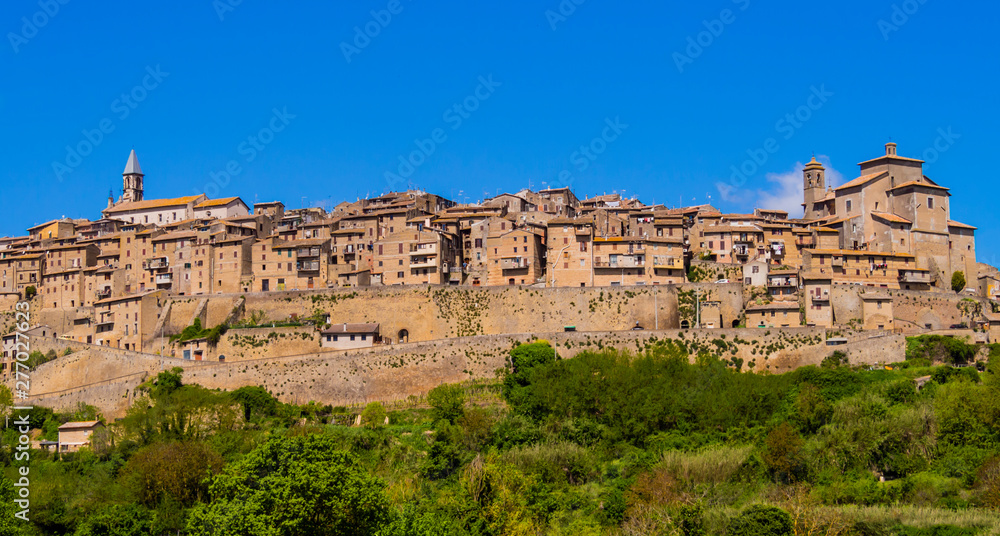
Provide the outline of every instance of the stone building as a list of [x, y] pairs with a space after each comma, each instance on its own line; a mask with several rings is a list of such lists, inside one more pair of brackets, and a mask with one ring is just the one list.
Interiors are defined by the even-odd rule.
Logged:
[[93, 434], [105, 426], [99, 421], [72, 421], [61, 425], [58, 429], [58, 448], [59, 452], [75, 452], [84, 447], [90, 446]]
[[746, 326], [750, 328], [765, 328], [802, 327], [800, 307], [797, 301], [775, 301], [770, 303], [751, 306], [746, 309]]
[[[805, 214], [807, 219], [837, 231], [838, 239], [837, 249], [847, 252], [861, 252], [876, 256], [888, 255], [909, 256], [916, 264], [912, 268], [928, 271], [931, 286], [944, 289], [949, 288], [952, 273], [963, 271], [967, 280], [975, 280], [977, 276], [975, 253], [974, 227], [952, 220], [950, 214], [950, 191], [923, 174], [921, 160], [898, 156], [896, 143], [887, 143], [883, 156], [860, 163], [860, 176], [834, 189], [825, 185], [825, 169], [815, 158], [806, 165], [803, 173]], [[894, 273], [902, 283], [924, 284], [924, 281], [905, 281], [902, 275]]]
[[543, 236], [529, 225], [504, 232], [487, 238], [485, 248], [487, 255], [487, 285], [530, 285], [543, 280], [545, 256]]
[[554, 218], [547, 223], [547, 276], [550, 286], [570, 286], [575, 287], [594, 286], [594, 225], [591, 219]]
[[859, 294], [862, 301], [862, 328], [868, 330], [890, 330], [894, 329], [893, 304], [892, 297], [887, 293], [883, 291], [878, 291], [874, 292], [866, 292]]
[[340, 350], [371, 347], [380, 342], [379, 323], [342, 323], [340, 324], [333, 324], [320, 332], [320, 344], [321, 348]]

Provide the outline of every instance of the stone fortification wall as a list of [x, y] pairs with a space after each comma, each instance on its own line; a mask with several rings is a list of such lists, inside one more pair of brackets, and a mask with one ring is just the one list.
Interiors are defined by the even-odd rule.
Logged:
[[381, 400], [394, 400], [423, 394], [441, 383], [493, 377], [505, 364], [508, 350], [517, 344], [539, 338], [553, 342], [561, 358], [570, 358], [582, 351], [609, 348], [636, 351], [665, 338], [683, 342], [694, 353], [704, 349], [731, 361], [741, 360], [743, 370], [780, 372], [821, 362], [835, 350], [846, 351], [852, 364], [902, 361], [905, 341], [901, 335], [864, 333], [849, 334], [849, 344], [830, 348], [824, 343], [828, 332], [818, 327], [780, 330], [746, 329], [585, 332], [543, 332], [514, 335], [491, 335], [436, 340], [365, 349], [329, 352], [232, 362], [195, 362], [62, 341], [51, 341], [51, 348], [76, 347], [77, 351], [45, 364], [32, 373], [32, 402], [68, 410], [80, 402], [96, 405], [109, 417], [123, 416], [134, 394], [134, 388], [150, 375], [177, 366], [184, 368], [185, 381], [214, 389], [234, 389], [244, 385], [262, 385], [286, 402], [304, 403], [311, 400], [338, 405]]

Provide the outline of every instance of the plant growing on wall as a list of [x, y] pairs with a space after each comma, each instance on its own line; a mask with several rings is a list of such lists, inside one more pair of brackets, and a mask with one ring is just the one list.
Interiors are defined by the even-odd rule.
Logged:
[[952, 274], [951, 284], [952, 290], [956, 292], [960, 292], [965, 289], [966, 285], [966, 279], [962, 271], [957, 271]]

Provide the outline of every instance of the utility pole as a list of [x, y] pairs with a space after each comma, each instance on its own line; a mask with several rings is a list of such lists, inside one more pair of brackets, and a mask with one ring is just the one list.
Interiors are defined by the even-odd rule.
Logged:
[[654, 287], [654, 329], [658, 331], [658, 307], [657, 303], [658, 289]]
[[696, 323], [695, 327], [696, 329], [700, 328], [700, 289], [696, 289], [695, 296], [696, 294]]

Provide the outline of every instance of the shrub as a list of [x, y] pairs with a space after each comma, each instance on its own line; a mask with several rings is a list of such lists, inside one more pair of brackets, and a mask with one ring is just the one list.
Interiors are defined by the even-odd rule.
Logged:
[[24, 296], [25, 300], [31, 300], [37, 293], [37, 288], [32, 285], [26, 287], [24, 292]]
[[953, 273], [951, 280], [951, 286], [954, 292], [961, 292], [966, 286], [966, 279], [962, 271], [957, 271]]
[[259, 386], [244, 386], [230, 393], [230, 397], [237, 403], [242, 405], [244, 412], [244, 419], [249, 422], [254, 415], [261, 416], [273, 415], [277, 409], [278, 405], [278, 401], [265, 389]]
[[791, 518], [787, 512], [777, 507], [761, 505], [752, 505], [746, 509], [739, 515], [730, 521], [726, 532], [728, 536], [784, 536], [793, 534], [793, 524]]
[[375, 401], [367, 404], [361, 415], [361, 422], [363, 426], [372, 429], [376, 429], [383, 426], [387, 415], [383, 405], [379, 402]]
[[979, 469], [976, 480], [976, 489], [978, 493], [978, 499], [983, 506], [996, 510], [1000, 510], [1000, 454], [987, 460]]
[[431, 404], [433, 420], [445, 420], [453, 425], [463, 414], [465, 402], [465, 393], [461, 386], [454, 384], [444, 384], [436, 387], [429, 392], [427, 396], [428, 403]]
[[793, 481], [801, 471], [802, 467], [801, 449], [804, 443], [796, 430], [785, 421], [768, 434], [765, 441], [765, 450], [763, 456], [765, 463], [771, 471], [776, 480], [783, 481]]
[[186, 442], [156, 443], [136, 453], [128, 462], [123, 470], [123, 479], [135, 498], [147, 507], [154, 507], [166, 499], [176, 500], [187, 507], [207, 498], [207, 482], [205, 478], [220, 471], [224, 463], [220, 455], [205, 444]]
[[821, 368], [834, 368], [849, 365], [848, 357], [845, 352], [838, 350], [821, 361]]

